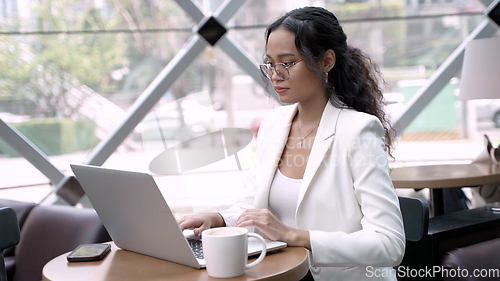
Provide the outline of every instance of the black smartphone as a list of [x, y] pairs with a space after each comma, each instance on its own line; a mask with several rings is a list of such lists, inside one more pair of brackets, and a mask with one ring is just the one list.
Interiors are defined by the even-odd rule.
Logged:
[[111, 248], [111, 244], [82, 244], [76, 248], [66, 257], [69, 262], [92, 261], [97, 261], [103, 259], [109, 252]]

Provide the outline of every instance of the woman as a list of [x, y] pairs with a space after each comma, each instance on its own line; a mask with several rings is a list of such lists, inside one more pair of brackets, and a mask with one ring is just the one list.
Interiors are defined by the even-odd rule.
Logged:
[[257, 185], [253, 206], [241, 204], [221, 213], [206, 213], [183, 217], [179, 222], [182, 229], [195, 228], [195, 234], [212, 227], [224, 226], [255, 227], [270, 239], [285, 241], [290, 246], [303, 246], [309, 250], [310, 273], [315, 280], [396, 280], [392, 267], [399, 264], [404, 254], [405, 238], [399, 204], [389, 174], [387, 154], [391, 152], [391, 128], [383, 111], [382, 93], [377, 82], [378, 69], [358, 49], [347, 46], [346, 37], [334, 14], [322, 8], [306, 7], [291, 11], [269, 26], [266, 32], [266, 64], [260, 66], [263, 74], [272, 84], [282, 102], [290, 105], [277, 108], [262, 122], [257, 143], [256, 167]]

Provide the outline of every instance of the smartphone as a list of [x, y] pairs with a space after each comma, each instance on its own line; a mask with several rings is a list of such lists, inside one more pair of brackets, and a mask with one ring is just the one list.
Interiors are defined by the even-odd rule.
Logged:
[[98, 261], [103, 259], [109, 252], [111, 248], [111, 244], [82, 244], [76, 248], [67, 256], [67, 260], [70, 262], [93, 261]]

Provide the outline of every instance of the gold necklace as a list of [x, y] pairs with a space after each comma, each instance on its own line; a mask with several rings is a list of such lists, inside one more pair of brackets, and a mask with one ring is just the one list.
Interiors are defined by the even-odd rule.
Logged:
[[297, 116], [297, 118], [298, 124], [297, 122], [298, 128], [299, 138], [301, 138], [300, 142], [298, 143], [298, 147], [301, 148], [302, 148], [302, 144], [305, 139], [319, 126], [319, 124], [314, 127], [304, 138], [302, 138], [300, 130], [300, 120]]

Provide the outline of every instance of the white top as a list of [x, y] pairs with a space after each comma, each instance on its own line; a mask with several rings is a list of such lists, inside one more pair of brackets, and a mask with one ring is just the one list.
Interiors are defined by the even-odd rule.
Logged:
[[[387, 156], [384, 150], [384, 128], [375, 116], [345, 108], [337, 108], [327, 102], [318, 128], [313, 148], [307, 162], [307, 168], [303, 176], [295, 216], [297, 228], [309, 231], [311, 249], [309, 257], [313, 278], [317, 281], [335, 280], [380, 281], [397, 281], [395, 274], [379, 274], [375, 279], [373, 274], [376, 269], [383, 273], [400, 264], [405, 252], [405, 236], [398, 198], [391, 180]], [[249, 209], [269, 209], [270, 189], [285, 146], [289, 137], [292, 120], [298, 111], [298, 104], [274, 108], [264, 119], [260, 127], [255, 156], [255, 169], [251, 169], [247, 184], [255, 184], [254, 197], [248, 196], [229, 209], [220, 212], [227, 225], [234, 226], [240, 215]]]
[[277, 169], [270, 189], [269, 198], [269, 206], [272, 211], [276, 214], [282, 223], [292, 228], [296, 228], [296, 223], [295, 216], [300, 188], [303, 179], [295, 179], [287, 177], [281, 173], [278, 167]]

